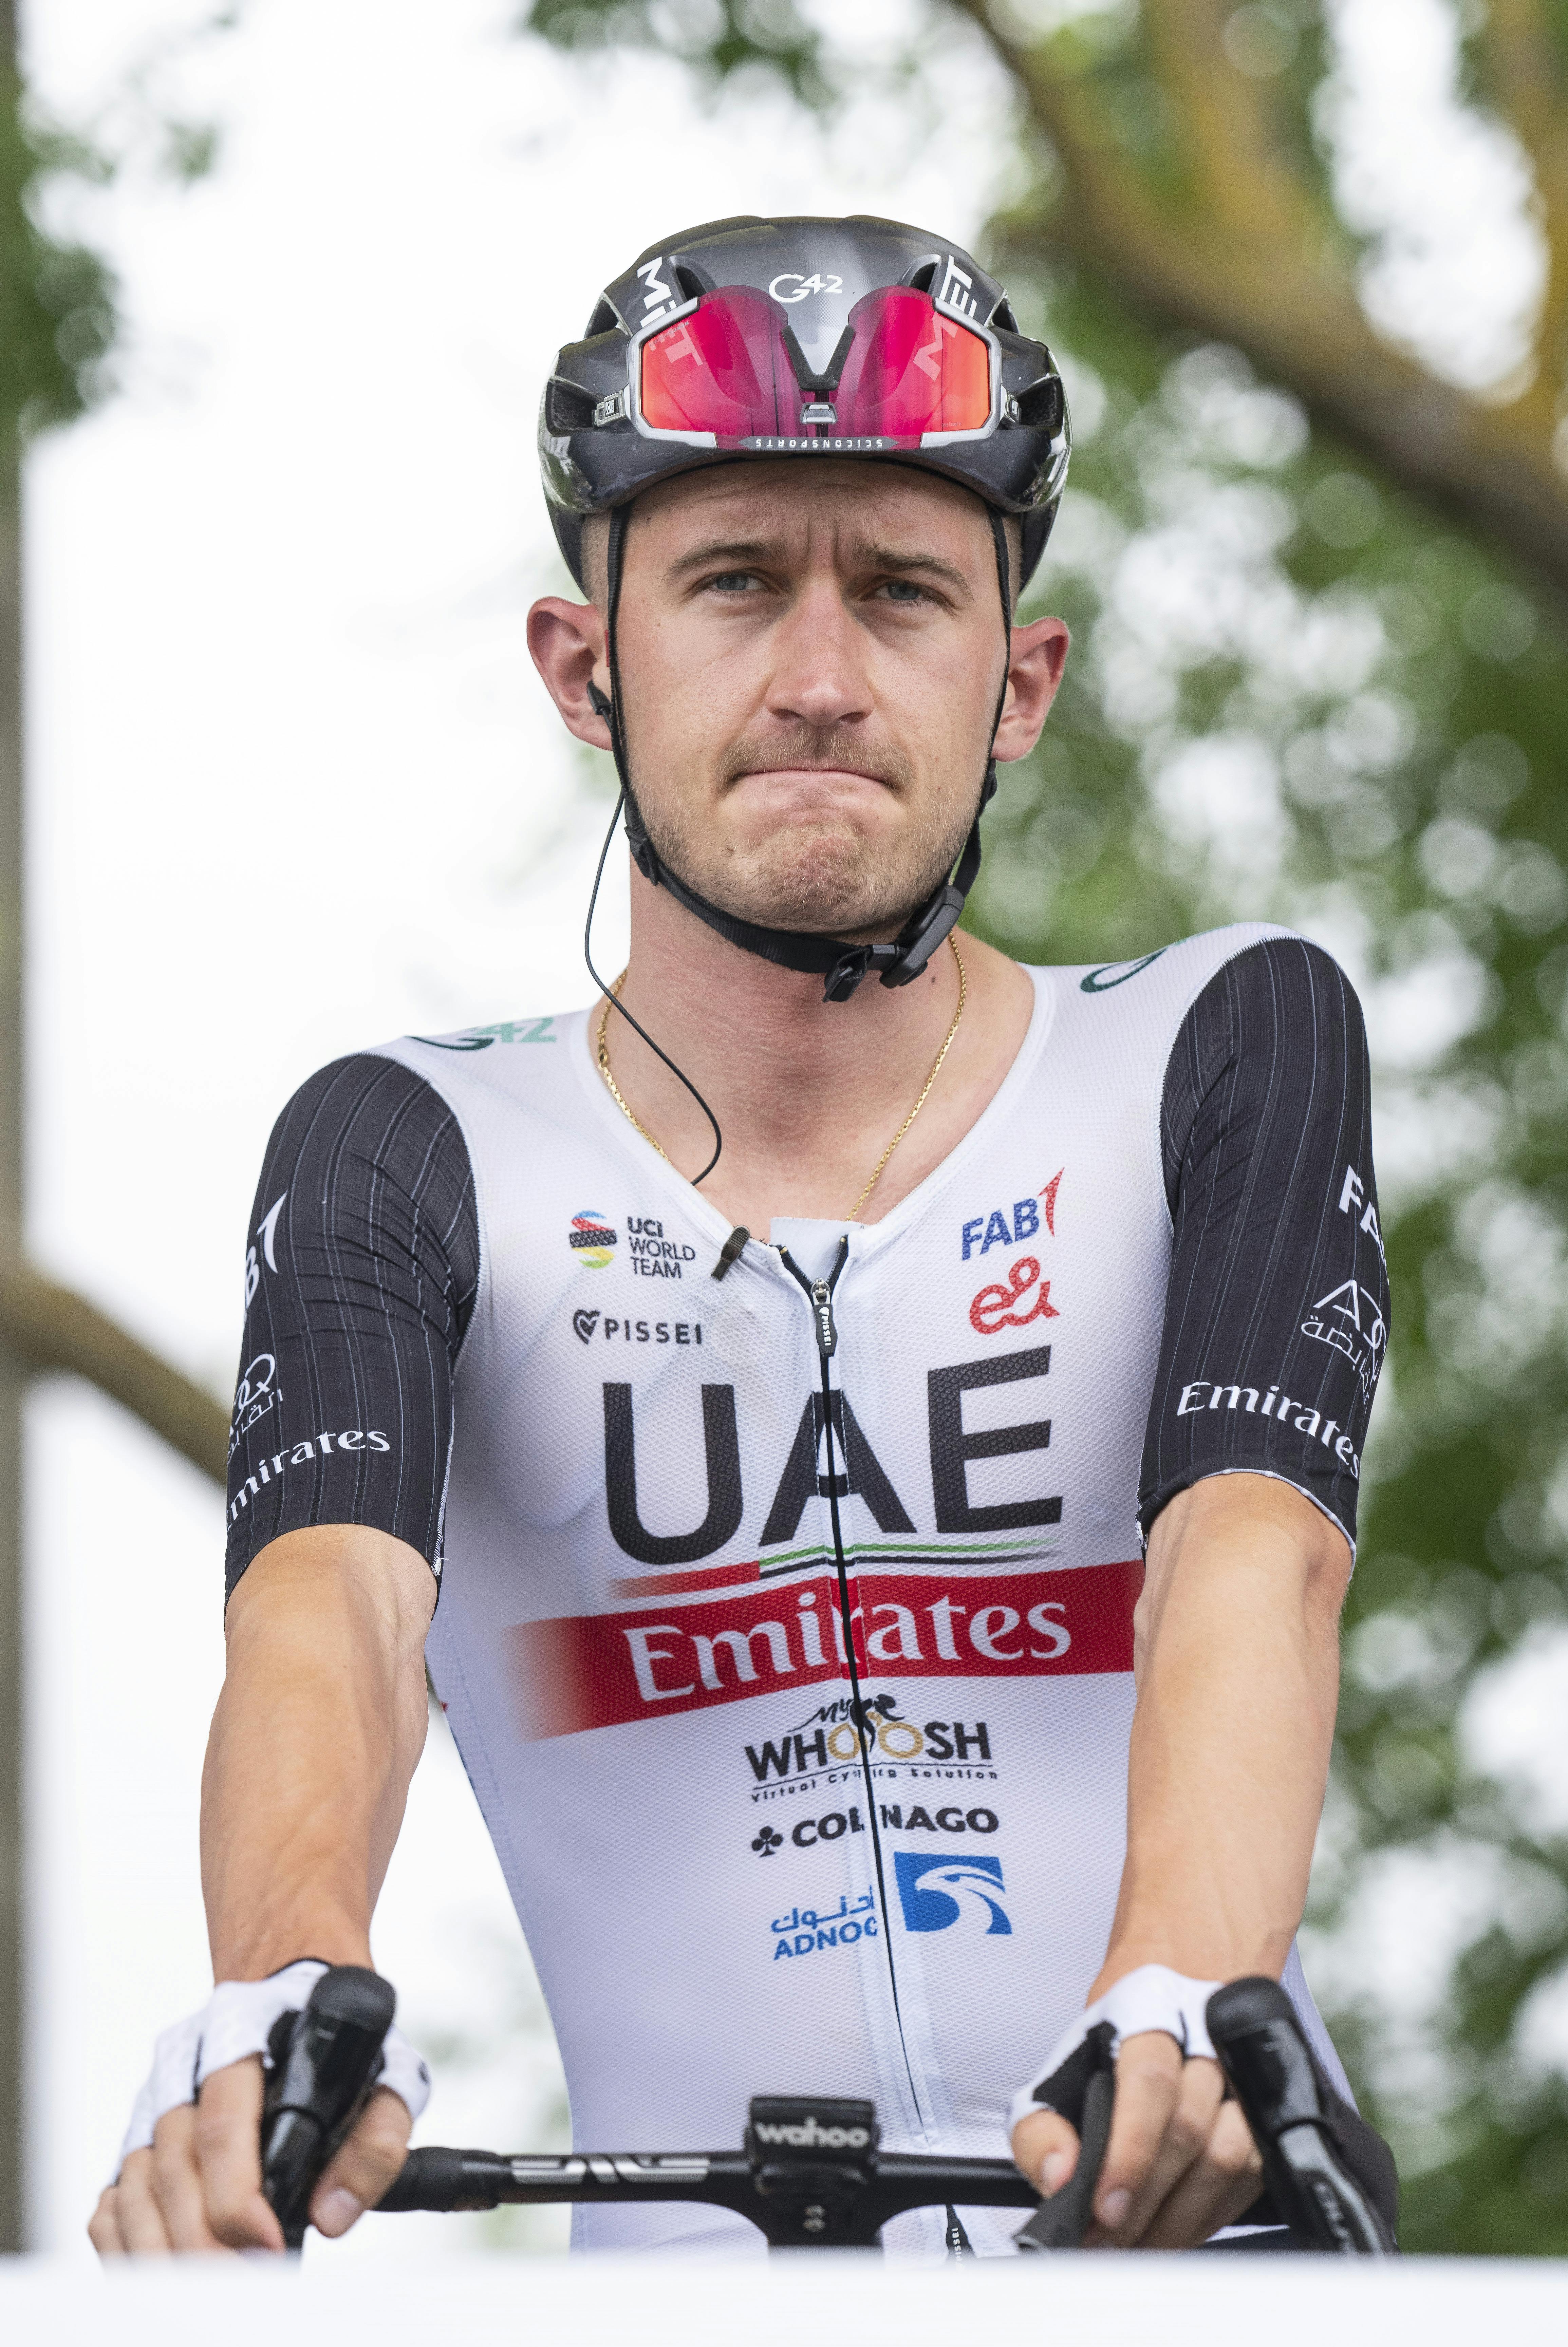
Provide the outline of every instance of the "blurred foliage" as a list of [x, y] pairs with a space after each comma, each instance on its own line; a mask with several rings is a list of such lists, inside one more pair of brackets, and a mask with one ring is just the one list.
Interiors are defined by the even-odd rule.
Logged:
[[179, 184], [200, 179], [214, 168], [220, 137], [213, 124], [189, 116], [167, 95], [171, 77], [202, 42], [233, 29], [239, 12], [226, 8], [156, 43], [128, 74], [89, 133], [68, 130], [48, 119], [26, 89], [15, 65], [14, 0], [0, 0], [0, 439], [14, 455], [32, 434], [80, 415], [113, 389], [109, 359], [121, 330], [115, 273], [100, 255], [57, 226], [56, 197], [71, 187], [107, 185], [130, 163]]
[[89, 149], [39, 129], [29, 112], [16, 74], [0, 58], [0, 432], [12, 450], [32, 431], [78, 415], [95, 395], [116, 329], [114, 285], [105, 263], [81, 246], [56, 240], [37, 224], [35, 201], [40, 179], [52, 171], [69, 170], [98, 176], [105, 168]]
[[[1347, 377], [1329, 396], [1268, 361], [1268, 337], [1207, 339], [1179, 290], [1167, 302], [1050, 224], [1073, 200], [1071, 156], [1027, 102], [1014, 122], [1035, 191], [994, 225], [986, 257], [1063, 363], [1079, 442], [1060, 527], [1028, 608], [1063, 610], [1076, 647], [1041, 750], [1004, 775], [972, 914], [976, 927], [1026, 958], [1129, 958], [1194, 928], [1245, 916], [1296, 923], [1340, 954], [1364, 994], [1377, 1064], [1380, 1176], [1395, 1304], [1393, 1344], [1370, 1444], [1335, 1773], [1315, 1879], [1310, 1960], [1359, 2091], [1401, 2156], [1409, 2249], [1568, 2253], [1568, 1799], [1485, 1766], [1530, 1675], [1556, 1661], [1555, 1702], [1533, 1734], [1560, 1737], [1568, 1657], [1568, 618], [1550, 579], [1568, 579], [1568, 505], [1559, 563], [1512, 531], [1455, 533], [1456, 486], [1415, 464], [1369, 465], [1375, 432], [1348, 433], [1368, 384]], [[1338, 302], [1351, 304], [1351, 232], [1334, 220], [1310, 127], [1322, 33], [1315, 5], [1214, 6], [1152, 0], [1083, 15], [1040, 45], [1117, 154], [1175, 214], [1204, 204], [1193, 83], [1175, 78], [1171, 32], [1192, 23], [1252, 59], [1235, 72], [1272, 90], [1276, 164], [1292, 181], [1283, 226]], [[819, 108], [844, 87], [822, 15], [784, 0], [687, 0], [646, 5], [537, 0], [531, 23], [556, 40], [656, 42], [714, 79], [766, 69]], [[1471, 13], [1471, 59], [1494, 104], [1533, 41], [1539, 102], [1526, 144], [1568, 156], [1559, 93], [1568, 8], [1498, 0]], [[910, 3], [915, 50], [942, 15], [982, 15], [1015, 41], [1066, 7]], [[1380, 347], [1363, 318], [1340, 332], [1337, 364], [1419, 370]], [[1430, 1977], [1378, 1998], [1390, 1913], [1405, 1966], [1424, 1954]], [[1552, 344], [1542, 412], [1514, 422], [1520, 446], [1550, 442], [1558, 362]]]

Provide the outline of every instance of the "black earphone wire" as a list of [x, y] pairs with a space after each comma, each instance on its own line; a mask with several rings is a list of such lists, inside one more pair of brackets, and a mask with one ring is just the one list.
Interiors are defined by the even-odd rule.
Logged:
[[591, 928], [604, 869], [625, 802], [626, 791], [622, 781], [600, 857], [585, 924], [583, 948], [587, 968], [600, 993], [690, 1092], [712, 1127], [715, 1143], [712, 1157], [692, 1184], [698, 1187], [718, 1164], [723, 1146], [722, 1132], [714, 1113], [692, 1082], [628, 1010], [597, 970], [591, 957]]

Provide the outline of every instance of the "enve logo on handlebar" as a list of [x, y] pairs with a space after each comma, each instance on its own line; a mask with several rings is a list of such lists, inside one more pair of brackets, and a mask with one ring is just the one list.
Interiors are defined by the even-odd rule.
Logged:
[[[384, 2211], [484, 2209], [508, 2203], [688, 2201], [726, 2208], [755, 2226], [774, 2247], [876, 2247], [891, 2218], [920, 2206], [1016, 2208], [1035, 2212], [1017, 2238], [1020, 2250], [1081, 2246], [1111, 2124], [1113, 2060], [1107, 2029], [1085, 2096], [1078, 2171], [1045, 2202], [1010, 2160], [935, 2157], [883, 2151], [874, 2106], [865, 2099], [753, 2097], [742, 2148], [709, 2153], [517, 2156], [427, 2147], [415, 2150], [380, 2207]], [[1273, 2223], [1288, 2228], [1295, 2248], [1345, 2255], [1393, 2255], [1397, 2183], [1387, 2147], [1333, 2091], [1312, 2054], [1289, 2000], [1272, 1979], [1232, 1982], [1209, 1999], [1209, 2032], [1261, 2152]], [[263, 2185], [292, 2250], [302, 2244], [312, 2190], [373, 2090], [396, 2004], [393, 1990], [374, 1973], [346, 1966], [323, 1974], [302, 2014], [283, 2015], [274, 2033], [262, 2127]]]

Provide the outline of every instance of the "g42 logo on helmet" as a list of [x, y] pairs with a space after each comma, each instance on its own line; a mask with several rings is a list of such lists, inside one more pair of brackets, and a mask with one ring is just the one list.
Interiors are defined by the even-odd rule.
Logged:
[[[811, 295], [823, 292], [835, 293], [843, 292], [843, 280], [837, 275], [815, 273], [809, 277], [804, 277], [798, 272], [783, 272], [771, 282], [768, 290], [771, 297], [783, 302], [791, 303], [798, 302]], [[796, 289], [792, 292], [782, 290], [792, 285]]]

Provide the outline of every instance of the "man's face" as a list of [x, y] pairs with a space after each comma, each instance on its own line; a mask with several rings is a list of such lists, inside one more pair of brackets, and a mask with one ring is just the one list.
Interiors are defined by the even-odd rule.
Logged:
[[635, 795], [655, 846], [684, 881], [723, 907], [752, 921], [850, 936], [889, 935], [948, 872], [973, 822], [1004, 670], [1005, 641], [994, 541], [984, 506], [963, 489], [915, 471], [835, 460], [816, 469], [774, 462], [722, 467], [677, 479], [639, 498], [627, 533], [618, 622], [622, 721]]

